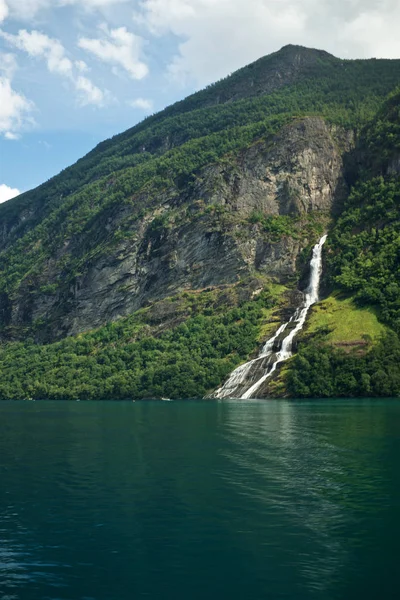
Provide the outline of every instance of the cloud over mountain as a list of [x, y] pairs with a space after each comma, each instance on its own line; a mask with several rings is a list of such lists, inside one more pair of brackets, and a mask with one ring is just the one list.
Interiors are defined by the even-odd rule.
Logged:
[[15, 188], [12, 188], [4, 184], [0, 184], [0, 203], [2, 203], [15, 197], [20, 194], [19, 190]]

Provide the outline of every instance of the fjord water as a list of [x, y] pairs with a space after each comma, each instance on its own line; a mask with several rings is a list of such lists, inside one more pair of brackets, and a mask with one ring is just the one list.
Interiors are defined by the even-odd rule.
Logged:
[[334, 401], [260, 401], [112, 403], [15, 402], [0, 403], [0, 599], [5, 600], [53, 600], [204, 599], [370, 599], [398, 597], [399, 583], [398, 570], [400, 527], [400, 402], [396, 400]]

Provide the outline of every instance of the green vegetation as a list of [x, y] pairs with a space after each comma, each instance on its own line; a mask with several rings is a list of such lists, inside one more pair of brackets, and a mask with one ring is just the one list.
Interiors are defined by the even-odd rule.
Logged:
[[386, 333], [387, 329], [379, 320], [374, 310], [370, 307], [358, 307], [353, 298], [341, 298], [336, 295], [332, 295], [327, 298], [313, 307], [306, 328], [306, 334], [313, 334], [323, 329], [325, 333], [325, 341], [335, 345], [346, 344], [364, 345], [368, 341], [377, 341]]
[[248, 218], [249, 223], [254, 224], [259, 224], [261, 228], [268, 236], [271, 241], [277, 241], [286, 236], [290, 237], [296, 240], [301, 239], [306, 236], [314, 237], [322, 235], [326, 228], [326, 226], [329, 221], [329, 215], [325, 215], [321, 212], [316, 214], [312, 212], [299, 215], [265, 215], [260, 211], [254, 211]]
[[154, 323], [157, 319], [157, 308], [142, 310], [131, 316], [94, 331], [47, 345], [13, 342], [0, 346], [0, 398], [5, 399], [99, 399], [154, 398], [165, 397], [182, 398], [199, 397], [219, 385], [231, 370], [246, 359], [256, 346], [259, 329], [265, 318], [264, 309], [275, 304], [273, 296], [264, 291], [251, 301], [239, 302], [238, 306], [229, 306], [239, 298], [234, 289], [218, 293], [184, 294], [181, 298], [169, 299], [173, 313], [186, 319], [178, 325], [158, 334]]
[[314, 338], [312, 344], [302, 346], [294, 359], [285, 375], [286, 392], [295, 397], [358, 397], [369, 396], [380, 397], [400, 396], [400, 341], [396, 334], [390, 333], [366, 353], [362, 354], [355, 350], [350, 353], [327, 345], [323, 339]]
[[262, 307], [262, 323], [259, 331], [257, 340], [259, 344], [265, 343], [265, 340], [272, 336], [278, 327], [280, 322], [279, 308], [280, 308], [285, 304], [284, 295], [288, 288], [286, 286], [274, 283], [276, 284], [268, 284], [268, 294], [272, 301], [272, 305]]
[[365, 161], [361, 169], [364, 175], [372, 172], [376, 174], [385, 174], [387, 170], [388, 165], [392, 159], [399, 156], [400, 150], [400, 88], [398, 87], [392, 92], [369, 126], [365, 128], [361, 143], [364, 154]]

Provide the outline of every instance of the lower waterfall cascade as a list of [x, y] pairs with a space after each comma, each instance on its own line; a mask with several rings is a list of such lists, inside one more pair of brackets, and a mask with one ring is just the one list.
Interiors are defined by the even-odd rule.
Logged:
[[[240, 366], [232, 372], [225, 384], [209, 397], [220, 399], [227, 398], [238, 398], [245, 399], [256, 398], [256, 393], [264, 382], [275, 372], [279, 364], [289, 359], [293, 354], [293, 342], [298, 333], [303, 329], [310, 307], [318, 301], [320, 281], [322, 272], [322, 249], [328, 235], [324, 235], [314, 247], [310, 267], [310, 282], [305, 292], [303, 302], [288, 322], [280, 326], [275, 335], [266, 342], [262, 348], [258, 357]], [[275, 350], [281, 336], [287, 329], [291, 330], [281, 341], [279, 350]]]

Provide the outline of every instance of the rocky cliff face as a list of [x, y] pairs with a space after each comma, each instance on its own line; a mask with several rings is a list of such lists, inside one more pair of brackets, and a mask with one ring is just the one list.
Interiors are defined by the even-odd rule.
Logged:
[[[3, 294], [0, 309], [4, 321], [14, 332], [35, 326], [36, 335], [49, 339], [78, 333], [130, 314], [150, 301], [158, 300], [185, 290], [232, 284], [257, 272], [286, 284], [296, 277], [299, 254], [316, 240], [318, 234], [310, 225], [310, 217], [314, 223], [323, 223], [340, 204], [347, 191], [343, 173], [343, 154], [353, 146], [352, 134], [327, 125], [323, 119], [312, 117], [294, 121], [274, 137], [261, 140], [224, 162], [207, 166], [198, 173], [191, 189], [175, 187], [165, 190], [155, 198], [146, 198], [145, 202], [156, 207], [154, 211], [136, 220], [129, 238], [83, 267], [72, 284], [59, 285], [60, 262], [82, 244], [82, 235], [73, 237], [46, 262], [34, 290], [25, 282], [13, 298]], [[274, 218], [293, 216], [293, 230], [276, 238], [256, 219], [257, 215]], [[110, 230], [115, 230], [130, 216], [133, 209], [123, 206], [98, 224], [100, 237]]]
[[209, 203], [214, 203], [229, 207], [229, 209], [244, 217], [248, 216], [255, 210], [271, 215], [293, 215], [319, 211], [330, 212], [340, 204], [347, 192], [343, 174], [343, 154], [352, 148], [354, 140], [353, 132], [346, 132], [333, 128], [329, 128], [322, 118], [312, 117], [296, 121], [284, 128], [280, 134], [268, 142], [260, 141], [241, 154], [233, 166], [211, 166], [201, 174], [205, 181], [198, 186], [197, 193]]

